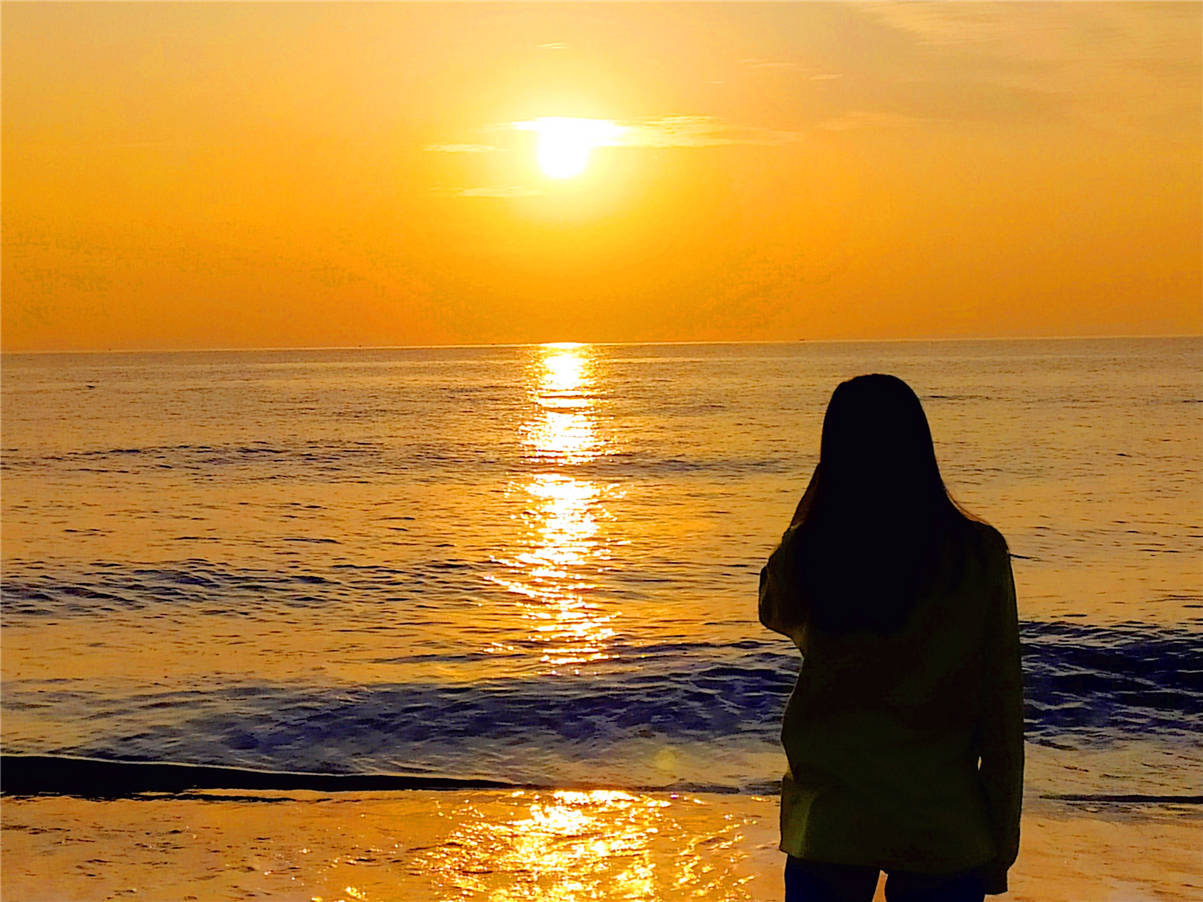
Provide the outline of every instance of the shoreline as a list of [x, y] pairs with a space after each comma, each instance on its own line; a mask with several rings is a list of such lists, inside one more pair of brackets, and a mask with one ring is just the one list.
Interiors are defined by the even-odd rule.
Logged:
[[[83, 800], [136, 799], [148, 794], [194, 794], [199, 791], [305, 792], [338, 793], [495, 790], [506, 791], [674, 793], [692, 793], [714, 795], [775, 796], [780, 792], [780, 782], [757, 784], [751, 787], [698, 785], [630, 786], [564, 783], [548, 784], [437, 774], [304, 772], [159, 761], [111, 759], [80, 756], [2, 753], [0, 757], [0, 796], [11, 797], [69, 796]], [[1129, 806], [1203, 806], [1203, 794], [1181, 793], [1042, 793], [1026, 800], [1026, 804], [1045, 802]]]

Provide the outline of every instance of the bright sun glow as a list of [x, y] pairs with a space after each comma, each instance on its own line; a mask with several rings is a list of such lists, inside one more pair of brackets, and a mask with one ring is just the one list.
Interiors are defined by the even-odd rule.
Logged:
[[561, 117], [542, 117], [535, 120], [515, 123], [516, 128], [535, 132], [537, 136], [536, 159], [541, 170], [550, 178], [563, 179], [579, 175], [586, 167], [590, 152], [594, 147], [611, 145], [624, 129], [609, 120]]

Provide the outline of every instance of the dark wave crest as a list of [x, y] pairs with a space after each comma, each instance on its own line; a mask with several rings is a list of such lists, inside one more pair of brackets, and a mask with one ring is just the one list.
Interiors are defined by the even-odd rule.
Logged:
[[394, 774], [345, 774], [274, 771], [235, 767], [140, 761], [125, 761], [67, 756], [24, 755], [5, 754], [0, 762], [0, 791], [9, 795], [63, 794], [97, 798], [127, 797], [144, 793], [174, 793], [199, 789], [298, 790], [323, 792], [515, 788], [517, 784], [483, 779]]
[[[629, 758], [631, 749], [704, 748], [733, 755], [777, 746], [781, 715], [799, 660], [774, 643], [749, 640], [736, 646], [673, 642], [627, 650], [639, 656], [639, 666], [599, 673], [487, 680], [470, 684], [404, 682], [336, 688], [244, 683], [201, 689], [112, 696], [72, 682], [30, 685], [10, 680], [5, 687], [5, 708], [11, 712], [48, 711], [70, 723], [89, 722], [92, 737], [72, 748], [31, 747], [6, 734], [8, 752], [43, 752], [150, 761], [172, 760], [273, 769], [283, 766], [307, 771], [361, 773], [389, 770], [420, 774], [484, 774], [521, 782], [556, 782], [563, 773], [594, 775], [604, 781], [640, 773], [637, 766], [608, 767], [610, 759]], [[1203, 730], [1202, 633], [1144, 626], [1094, 627], [1060, 623], [1028, 623], [1024, 625], [1028, 741], [1055, 747], [1088, 748], [1131, 739], [1194, 742]], [[676, 779], [670, 772], [659, 786]]]

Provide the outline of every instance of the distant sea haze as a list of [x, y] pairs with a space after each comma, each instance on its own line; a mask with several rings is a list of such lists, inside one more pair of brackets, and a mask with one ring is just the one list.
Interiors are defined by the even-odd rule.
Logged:
[[822, 412], [836, 383], [860, 372], [892, 372], [910, 382], [925, 403], [946, 484], [961, 504], [998, 527], [1010, 542], [1021, 607], [1032, 796], [1187, 798], [1203, 781], [1203, 575], [1203, 386], [1203, 339], [1192, 338], [853, 344], [565, 345], [484, 348], [5, 356], [3, 362], [3, 741], [5, 752], [336, 774], [387, 774], [556, 786], [677, 787], [736, 792], [767, 792], [785, 767], [776, 733], [799, 658], [790, 643], [761, 629], [754, 613], [758, 570], [785, 526], [817, 458]]

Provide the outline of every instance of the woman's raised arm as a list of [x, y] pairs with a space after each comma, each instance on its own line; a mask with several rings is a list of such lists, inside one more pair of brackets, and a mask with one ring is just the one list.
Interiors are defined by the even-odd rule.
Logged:
[[792, 578], [791, 553], [791, 540], [797, 528], [795, 523], [789, 528], [761, 571], [759, 583], [759, 620], [767, 628], [796, 640], [805, 620], [796, 583]]

